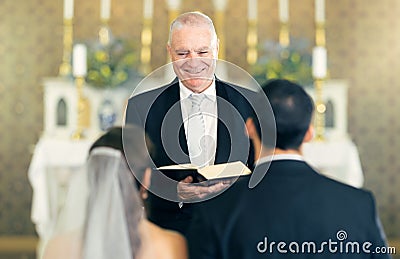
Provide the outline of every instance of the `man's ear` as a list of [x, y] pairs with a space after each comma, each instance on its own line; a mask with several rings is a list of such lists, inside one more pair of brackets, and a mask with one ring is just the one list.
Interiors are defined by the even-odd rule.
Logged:
[[171, 59], [172, 56], [171, 53], [171, 48], [170, 44], [167, 44], [166, 47], [168, 53]]
[[148, 198], [148, 194], [147, 191], [149, 188], [151, 184], [151, 175], [152, 171], [151, 168], [146, 168], [142, 181], [140, 189], [140, 194], [142, 199], [144, 200]]
[[248, 118], [246, 121], [246, 127], [247, 131], [246, 133], [250, 139], [253, 139], [259, 136], [257, 136], [257, 131], [253, 120], [252, 118]]
[[261, 140], [258, 134], [257, 129], [254, 122], [252, 118], [248, 118], [246, 121], [245, 125], [247, 130], [246, 129], [246, 133], [251, 141], [252, 141], [254, 147], [254, 151], [255, 161], [256, 161], [260, 158], [262, 149], [262, 145]]
[[310, 142], [314, 137], [314, 128], [313, 124], [310, 124], [307, 131], [306, 132], [303, 140], [304, 144], [306, 142]]

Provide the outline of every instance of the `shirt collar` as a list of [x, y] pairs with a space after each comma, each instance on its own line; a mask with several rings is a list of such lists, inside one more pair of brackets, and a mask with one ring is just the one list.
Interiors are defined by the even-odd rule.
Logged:
[[276, 155], [271, 155], [263, 157], [262, 157], [255, 162], [256, 165], [272, 161], [283, 160], [289, 160], [304, 161], [304, 157], [298, 154], [278, 154]]
[[[204, 93], [208, 99], [214, 102], [216, 99], [216, 87], [215, 80], [213, 80], [211, 85], [205, 90], [201, 93]], [[187, 98], [192, 94], [195, 94], [191, 90], [184, 86], [182, 82], [179, 79], [180, 96], [181, 100], [183, 100]]]

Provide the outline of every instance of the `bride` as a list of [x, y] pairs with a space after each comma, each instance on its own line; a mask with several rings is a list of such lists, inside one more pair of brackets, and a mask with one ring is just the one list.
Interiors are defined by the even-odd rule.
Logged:
[[[111, 258], [126, 259], [145, 259], [149, 258], [172, 259], [187, 259], [186, 241], [180, 234], [163, 229], [146, 220], [142, 204], [136, 186], [135, 179], [126, 161], [122, 146], [122, 128], [116, 127], [110, 130], [101, 137], [92, 145], [87, 163], [87, 174], [79, 174], [72, 180], [65, 204], [60, 214], [53, 237], [46, 246], [43, 259], [60, 259], [65, 258], [72, 259], [107, 259]], [[129, 159], [129, 165], [133, 165], [133, 170], [142, 170], [134, 175], [143, 175], [142, 183], [149, 184], [151, 170], [148, 155], [142, 150], [146, 150], [144, 134], [141, 129], [129, 126], [124, 128], [124, 137], [129, 135], [130, 147], [136, 150], [136, 157]]]

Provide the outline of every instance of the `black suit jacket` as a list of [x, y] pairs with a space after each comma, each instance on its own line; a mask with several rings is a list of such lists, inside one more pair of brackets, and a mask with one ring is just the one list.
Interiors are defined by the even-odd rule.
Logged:
[[[238, 258], [242, 259], [265, 258], [386, 258], [389, 256], [372, 253], [363, 253], [362, 246], [364, 242], [369, 242], [373, 245], [367, 248], [372, 251], [377, 247], [385, 246], [384, 235], [378, 219], [372, 194], [367, 191], [355, 188], [335, 181], [319, 174], [303, 161], [287, 160], [278, 160], [272, 162], [269, 169], [267, 163], [259, 165], [252, 174], [268, 171], [260, 183], [253, 189], [248, 189], [248, 179], [244, 177], [227, 191], [207, 203], [202, 205], [197, 214], [187, 235], [190, 254], [190, 258], [197, 259], [213, 258], [224, 259]], [[348, 242], [358, 242], [360, 253], [355, 253], [357, 244]], [[279, 242], [285, 242], [280, 244], [279, 251], [278, 246]]]
[[[139, 125], [143, 127], [155, 146], [155, 154], [152, 158], [156, 167], [175, 164], [190, 163], [187, 144], [181, 112], [179, 83], [177, 79], [170, 84], [135, 96], [129, 100], [126, 115], [126, 123]], [[252, 91], [235, 86], [216, 79], [216, 86], [218, 117], [217, 132], [217, 142], [215, 164], [241, 160], [251, 168], [254, 161], [254, 152], [251, 143], [245, 133], [245, 120], [249, 117], [254, 117], [254, 112], [250, 104], [255, 99], [256, 93]], [[148, 218], [153, 222], [165, 228], [173, 229], [184, 233], [193, 213], [194, 204], [186, 204], [180, 209], [177, 202], [169, 201], [151, 193], [145, 204]], [[166, 185], [165, 180], [157, 177], [161, 172], [152, 172], [152, 188], [158, 192], [164, 194], [169, 197], [176, 196], [176, 186]]]

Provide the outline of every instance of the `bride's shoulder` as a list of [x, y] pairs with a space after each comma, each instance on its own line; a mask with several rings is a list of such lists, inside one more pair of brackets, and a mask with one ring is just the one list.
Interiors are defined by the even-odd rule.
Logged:
[[[156, 251], [160, 253], [156, 258], [170, 259], [168, 258], [179, 259], [184, 259], [188, 258], [187, 253], [187, 246], [186, 239], [179, 233], [174, 231], [163, 229], [152, 223], [148, 221], [144, 221], [143, 225], [144, 236], [148, 236], [147, 237], [150, 243], [145, 249], [150, 249]], [[142, 240], [145, 242], [147, 240]]]

